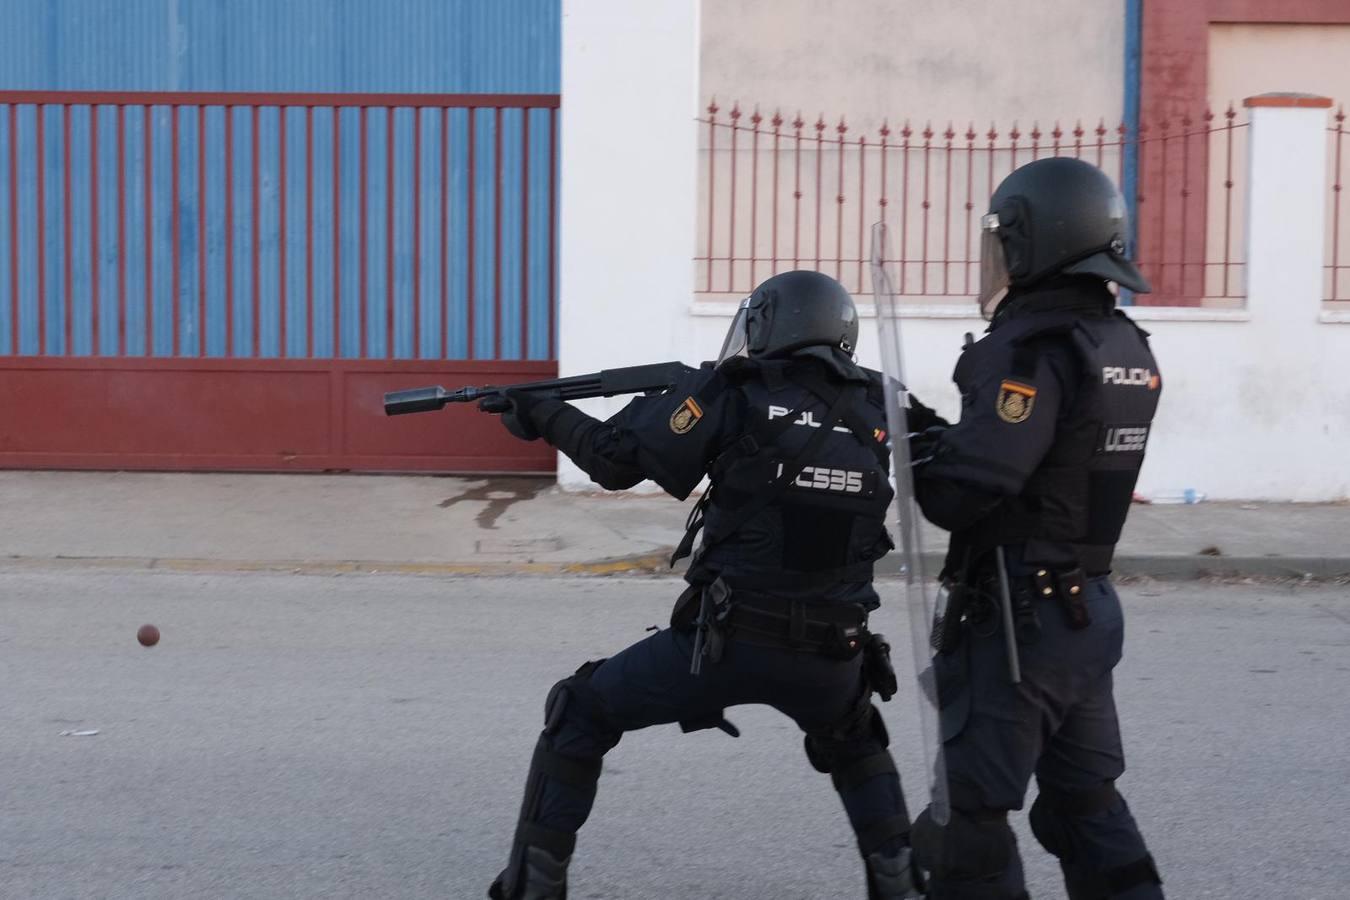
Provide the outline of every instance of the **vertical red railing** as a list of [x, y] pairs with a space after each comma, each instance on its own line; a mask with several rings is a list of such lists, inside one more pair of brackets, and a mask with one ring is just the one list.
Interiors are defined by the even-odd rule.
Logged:
[[306, 335], [304, 356], [311, 359], [314, 354], [314, 164], [313, 141], [313, 106], [305, 106], [305, 215], [306, 219], [305, 234], [305, 275]]
[[46, 309], [47, 304], [46, 287], [46, 237], [45, 148], [45, 105], [39, 104], [36, 108], [36, 188], [37, 208], [36, 212], [37, 256], [37, 284], [38, 344], [37, 355], [46, 355], [47, 334]]
[[422, 114], [420, 109], [413, 109], [413, 139], [412, 192], [413, 198], [412, 255], [412, 340], [411, 355], [413, 359], [422, 357], [420, 346], [421, 294], [421, 200]]
[[708, 188], [707, 255], [706, 290], [711, 291], [712, 287], [713, 272], [715, 227], [716, 187], [715, 175], [716, 159], [715, 148], [717, 129], [716, 115], [719, 110], [714, 97], [707, 108], [709, 129], [708, 158]]
[[[126, 149], [125, 106], [119, 103], [116, 107], [117, 137], [116, 165], [117, 169], [116, 207], [118, 256], [117, 261], [117, 293], [118, 323], [117, 356], [126, 356], [127, 278], [126, 190]], [[16, 288], [13, 294], [17, 312], [17, 281], [15, 281]], [[17, 353], [17, 331], [15, 349]]]
[[756, 273], [758, 254], [757, 235], [758, 213], [758, 190], [759, 144], [760, 130], [763, 119], [756, 105], [751, 117], [752, 127], [752, 144], [751, 155], [752, 167], [750, 243], [749, 278], [750, 283], [756, 283]]
[[260, 156], [260, 108], [256, 105], [251, 108], [251, 126], [250, 143], [251, 163], [250, 174], [251, 180], [250, 203], [251, 305], [250, 336], [251, 355], [257, 357], [261, 355], [261, 272], [260, 249], [260, 187], [261, 179], [259, 174]]
[[734, 290], [734, 285], [736, 254], [735, 250], [737, 195], [737, 136], [739, 128], [739, 120], [742, 114], [738, 102], [730, 111], [730, 189], [728, 201], [728, 214], [729, 218], [728, 235], [727, 288], [729, 292]]
[[333, 321], [332, 326], [332, 356], [339, 359], [342, 355], [342, 257], [341, 150], [341, 109], [333, 109], [331, 135], [333, 148], [331, 196], [332, 214], [332, 297], [331, 304]]
[[99, 237], [99, 164], [98, 107], [90, 105], [89, 109], [90, 129], [89, 177], [90, 181], [90, 294], [91, 356], [101, 356], [100, 339], [100, 316], [101, 308], [100, 293], [101, 269]]
[[899, 265], [899, 292], [904, 295], [906, 286], [906, 264], [908, 260], [908, 237], [909, 205], [908, 200], [910, 139], [913, 132], [907, 120], [900, 132], [903, 139], [901, 147], [902, 170], [899, 209], [901, 232], [898, 261]]
[[1340, 224], [1343, 183], [1342, 154], [1346, 115], [1342, 105], [1334, 116], [1335, 124], [1333, 131], [1335, 135], [1335, 143], [1332, 194], [1332, 209], [1331, 218], [1332, 226], [1331, 249], [1331, 279], [1328, 300], [1339, 300], [1340, 246]]
[[822, 113], [814, 126], [816, 133], [816, 174], [815, 197], [815, 268], [819, 271], [821, 264], [822, 205], [822, 193], [823, 135], [826, 125]]
[[772, 258], [771, 262], [773, 273], [778, 269], [779, 228], [779, 170], [781, 127], [784, 121], [780, 111], [776, 110], [771, 122], [773, 126], [773, 143], [772, 212], [771, 250]]
[[173, 314], [173, 310], [181, 305], [181, 252], [180, 248], [181, 230], [180, 175], [180, 149], [179, 106], [174, 105], [170, 107], [171, 123], [170, 135], [171, 147], [171, 257], [171, 294], [170, 313], [172, 336], [172, 346], [171, 355], [175, 357], [180, 356], [180, 316]]
[[12, 354], [19, 355], [21, 351], [22, 323], [20, 313], [20, 282], [18, 176], [19, 135], [18, 126], [18, 105], [11, 102], [8, 106], [9, 145], [9, 205], [10, 227], [10, 310], [11, 324], [10, 337]]
[[[736, 102], [728, 119], [711, 103], [705, 123], [709, 156], [703, 214], [707, 217], [698, 259], [706, 268], [700, 291], [731, 294], [747, 290], [766, 276], [758, 270], [760, 232], [768, 231], [771, 271], [806, 265], [831, 273], [851, 288], [866, 292], [865, 263], [869, 255], [868, 210], [881, 219], [896, 216], [898, 287], [902, 294], [961, 297], [973, 291], [979, 208], [1009, 171], [1031, 160], [1063, 155], [1093, 161], [1120, 182], [1128, 150], [1137, 149], [1157, 177], [1140, 185], [1137, 195], [1146, 247], [1141, 263], [1151, 272], [1164, 302], [1198, 303], [1203, 298], [1206, 272], [1240, 265], [1230, 250], [1204, 246], [1207, 217], [1223, 216], [1229, 229], [1237, 212], [1231, 186], [1225, 190], [1225, 209], [1207, 209], [1197, 188], [1212, 174], [1208, 155], [1194, 146], [1225, 131], [1190, 115], [1130, 135], [1122, 122], [1111, 142], [1104, 119], [1091, 129], [1077, 119], [1069, 129], [1058, 119], [1043, 131], [1035, 119], [1026, 133], [1015, 123], [1004, 133], [994, 123], [981, 135], [972, 124], [961, 132], [950, 121], [940, 133], [929, 123], [917, 131], [906, 122], [894, 143], [884, 120], [875, 130], [850, 126], [843, 116], [830, 126], [823, 114], [810, 122], [815, 134], [804, 132], [808, 122], [798, 113], [784, 142], [782, 115], [770, 118], [772, 141], [760, 140], [762, 118], [755, 112], [747, 129], [740, 123], [742, 104]], [[747, 148], [750, 154], [749, 216], [745, 215], [740, 157]], [[726, 279], [711, 276], [713, 265], [727, 263]], [[856, 188], [858, 210], [855, 223], [848, 205]], [[785, 249], [779, 233], [791, 228], [791, 247]], [[825, 205], [827, 193], [834, 198], [835, 214], [829, 217]], [[811, 208], [803, 208], [807, 190], [815, 190]], [[803, 171], [814, 152], [814, 173]], [[750, 261], [746, 269], [736, 267], [744, 256]], [[890, 169], [895, 168], [898, 186], [891, 183]], [[749, 130], [748, 148], [739, 131]], [[730, 147], [731, 162], [721, 163]], [[767, 186], [769, 199], [759, 197]]]
[[521, 167], [520, 246], [520, 348], [520, 359], [529, 359], [529, 208], [530, 110], [522, 110]]
[[395, 258], [397, 218], [396, 214], [397, 184], [396, 179], [395, 108], [387, 108], [385, 112], [385, 158], [386, 162], [385, 183], [386, 187], [385, 220], [385, 238], [386, 242], [385, 261], [385, 359], [395, 358], [395, 331], [396, 327], [395, 310]]
[[842, 281], [843, 251], [843, 218], [845, 198], [844, 187], [844, 164], [845, 160], [844, 147], [845, 135], [848, 129], [842, 116], [836, 130], [839, 137], [837, 144], [838, 180], [838, 189], [836, 195], [837, 212], [836, 217], [836, 279]]
[[495, 351], [494, 358], [500, 358], [502, 351], [502, 305], [500, 301], [502, 294], [502, 239], [503, 235], [502, 210], [502, 108], [498, 105], [494, 111], [494, 232], [493, 274], [494, 296], [499, 301], [493, 304], [494, 318], [493, 338]]
[[207, 234], [207, 137], [206, 133], [207, 107], [203, 105], [198, 107], [198, 198], [197, 248], [198, 266], [198, 312], [197, 316], [198, 338], [198, 356], [205, 356], [207, 352], [207, 271], [208, 245]]
[[73, 266], [72, 259], [73, 241], [72, 198], [71, 105], [63, 105], [62, 110], [63, 187], [62, 192], [63, 222], [63, 269], [62, 318], [64, 333], [62, 352], [66, 355], [73, 355], [73, 319], [74, 315], [73, 290]]
[[235, 107], [227, 104], [224, 108], [224, 167], [225, 226], [224, 259], [225, 356], [235, 356], [234, 328], [234, 198], [233, 177], [234, 129]]
[[441, 108], [440, 179], [440, 222], [441, 244], [440, 275], [440, 358], [445, 358], [447, 353], [449, 330], [449, 267], [448, 263], [450, 248], [449, 219], [449, 151], [450, 139], [449, 108]]
[[795, 132], [794, 139], [794, 182], [793, 247], [793, 269], [799, 268], [800, 262], [800, 207], [802, 195], [800, 178], [801, 170], [801, 129], [805, 123], [799, 111], [792, 124]]

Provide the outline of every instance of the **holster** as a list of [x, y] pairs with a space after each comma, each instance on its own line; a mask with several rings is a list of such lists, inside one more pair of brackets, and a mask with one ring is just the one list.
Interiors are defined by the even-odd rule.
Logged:
[[890, 645], [881, 634], [868, 632], [863, 647], [863, 669], [864, 675], [871, 690], [880, 696], [883, 702], [888, 701], [898, 690], [898, 680], [890, 657]]

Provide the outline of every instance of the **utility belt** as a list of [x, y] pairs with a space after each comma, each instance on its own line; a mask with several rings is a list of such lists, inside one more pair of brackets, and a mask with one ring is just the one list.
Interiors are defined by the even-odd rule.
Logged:
[[[1082, 630], [1092, 625], [1086, 602], [1089, 575], [1080, 567], [1069, 569], [1036, 568], [1030, 575], [1011, 575], [1007, 578], [1012, 615], [1013, 631], [1019, 645], [1035, 644], [1041, 634], [1041, 609], [1044, 602], [1053, 602], [1071, 630]], [[978, 634], [992, 634], [1000, 625], [1000, 580], [997, 571], [979, 569], [960, 578], [944, 580], [947, 597], [945, 609], [935, 621], [931, 638], [933, 647], [942, 652], [951, 652], [960, 644], [962, 622]]]
[[708, 585], [692, 585], [678, 598], [671, 616], [671, 627], [681, 629], [692, 627], [696, 630], [690, 673], [700, 674], [704, 662], [719, 663], [728, 640], [821, 655], [832, 659], [849, 660], [863, 652], [865, 673], [873, 690], [887, 701], [896, 689], [896, 678], [889, 657], [889, 646], [882, 636], [867, 629], [868, 612], [859, 604], [813, 604], [798, 600], [782, 600], [757, 596], [734, 598], [731, 586], [720, 576]]

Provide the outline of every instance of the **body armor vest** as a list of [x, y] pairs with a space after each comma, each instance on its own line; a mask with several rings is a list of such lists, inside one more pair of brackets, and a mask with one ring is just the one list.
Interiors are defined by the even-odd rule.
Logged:
[[814, 360], [746, 361], [728, 373], [728, 390], [738, 392], [746, 424], [745, 433], [717, 458], [709, 472], [713, 486], [691, 516], [689, 540], [702, 523], [705, 537], [686, 577], [696, 584], [721, 576], [737, 591], [876, 603], [871, 587], [872, 563], [893, 547], [884, 526], [893, 493], [889, 481], [889, 454], [879, 375], [859, 368], [857, 380], [842, 379]]
[[979, 554], [997, 544], [1022, 544], [1022, 560], [1029, 565], [1068, 569], [1080, 567], [1089, 574], [1107, 573], [1129, 509], [1161, 391], [1161, 377], [1144, 332], [1118, 310], [1108, 317], [1085, 317], [1074, 314], [1039, 314], [1010, 322], [992, 334], [1013, 346], [1013, 369], [1036, 365], [1036, 344], [1050, 340], [1071, 344], [1078, 364], [1078, 381], [1065, 385], [1065, 406], [1061, 411], [1052, 447], [997, 526], [978, 525], [954, 537], [948, 560], [949, 570], [967, 548]]

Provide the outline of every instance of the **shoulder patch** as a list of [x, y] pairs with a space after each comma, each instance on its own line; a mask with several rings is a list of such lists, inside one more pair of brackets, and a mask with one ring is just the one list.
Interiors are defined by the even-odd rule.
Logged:
[[670, 429], [676, 434], [684, 434], [690, 431], [701, 419], [703, 415], [702, 409], [691, 395], [672, 413], [669, 422]]
[[1000, 419], [1011, 424], [1018, 424], [1027, 420], [1031, 415], [1037, 390], [1033, 387], [1011, 380], [1005, 380], [1001, 383], [997, 401], [997, 412]]

